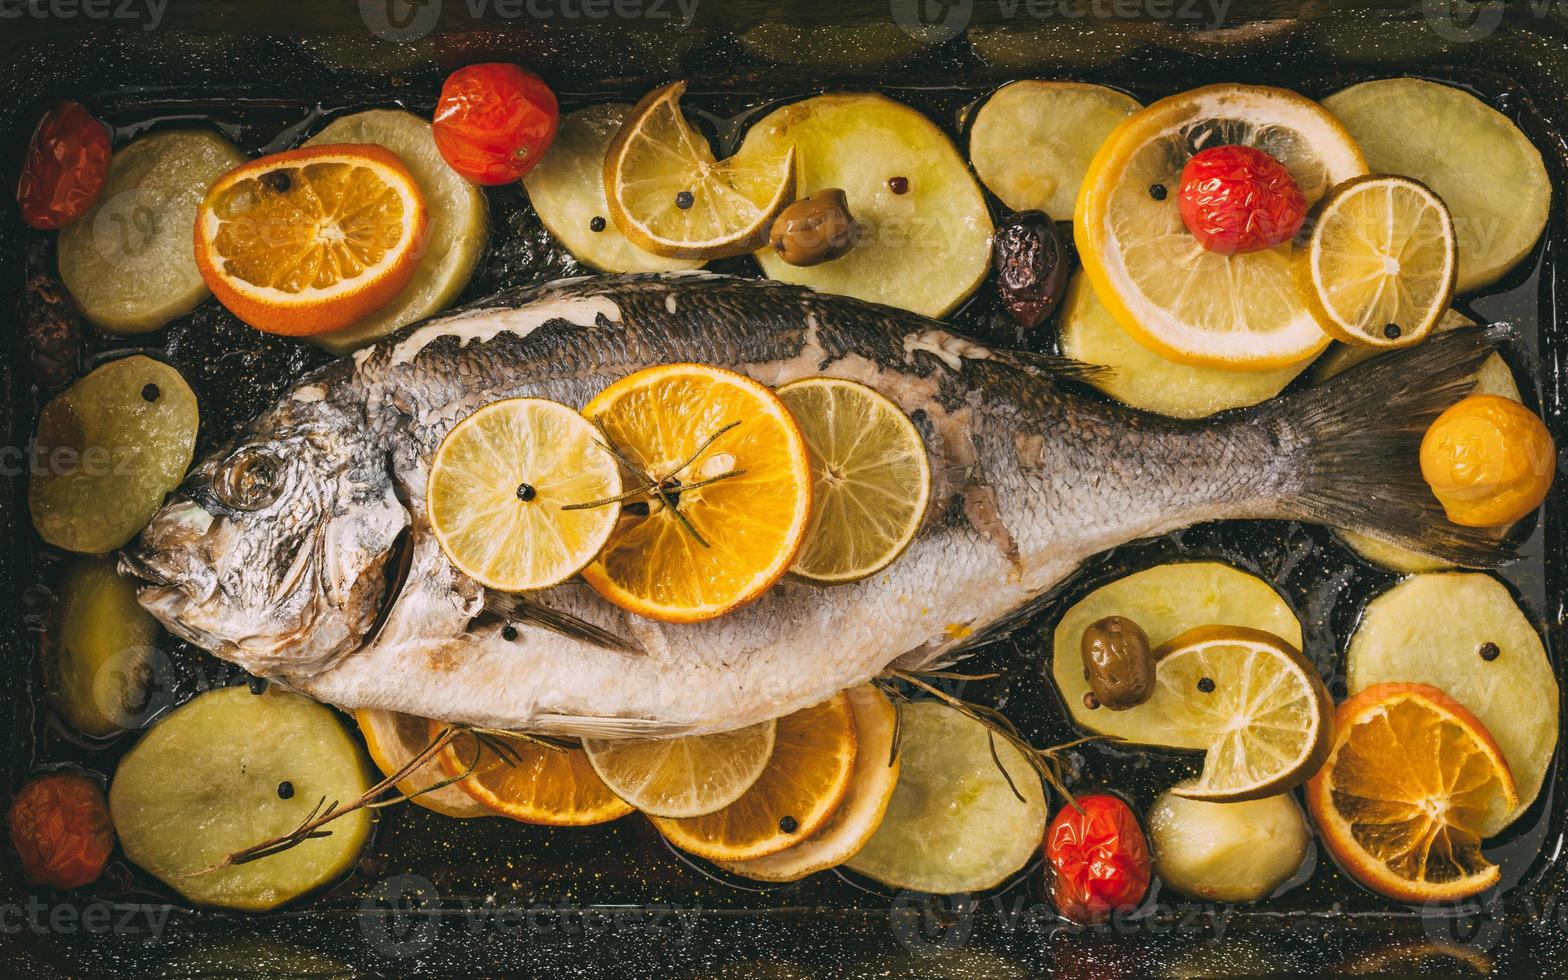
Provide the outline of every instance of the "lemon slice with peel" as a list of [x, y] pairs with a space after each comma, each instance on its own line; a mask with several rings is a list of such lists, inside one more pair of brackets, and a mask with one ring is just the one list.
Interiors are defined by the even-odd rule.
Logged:
[[599, 553], [615, 528], [617, 503], [569, 509], [573, 506], [611, 500], [621, 493], [620, 471], [614, 459], [598, 445], [594, 427], [570, 408], [541, 398], [513, 398], [486, 405], [457, 424], [443, 440], [432, 459], [427, 488], [427, 508], [432, 530], [442, 549], [458, 568], [486, 586], [505, 591], [523, 591], [553, 586], [577, 573]]
[[1452, 218], [1442, 200], [1425, 185], [1406, 177], [1370, 175], [1354, 178], [1332, 190], [1322, 202], [1304, 247], [1297, 251], [1296, 269], [1299, 286], [1320, 326], [1337, 339], [1360, 346], [1389, 349], [1412, 345], [1426, 339], [1446, 312], [1453, 293], [1458, 263], [1457, 239]]
[[651, 92], [633, 107], [606, 151], [603, 174], [606, 199], [614, 222], [634, 245], [654, 254], [675, 258], [709, 260], [743, 254], [759, 247], [766, 241], [773, 219], [795, 198], [796, 158], [792, 147], [781, 153], [716, 161], [705, 137], [687, 123], [678, 102], [687, 84], [681, 80]]
[[1200, 777], [1170, 790], [1180, 796], [1215, 802], [1249, 801], [1287, 791], [1311, 778], [1327, 756], [1331, 740], [1333, 704], [1315, 668], [1293, 647], [1273, 634], [1241, 627], [1209, 626], [1187, 631], [1156, 652], [1156, 678], [1170, 721], [1207, 745]]
[[1366, 172], [1365, 160], [1343, 127], [1316, 103], [1288, 90], [1223, 83], [1165, 98], [1125, 119], [1109, 136], [1088, 167], [1075, 211], [1075, 240], [1086, 273], [1109, 312], [1134, 339], [1170, 359], [1187, 364], [1260, 371], [1297, 363], [1320, 351], [1329, 342], [1293, 281], [1290, 244], [1246, 254], [1223, 255], [1204, 249], [1188, 231], [1179, 211], [1180, 176], [1187, 161], [1200, 150], [1231, 143], [1253, 147], [1276, 158], [1291, 172], [1310, 206], [1335, 185]]
[[677, 818], [701, 816], [722, 809], [743, 795], [758, 780], [773, 754], [777, 726], [774, 719], [732, 731], [658, 740], [585, 740], [584, 747], [595, 770], [616, 795], [645, 814]]
[[930, 493], [930, 472], [924, 444], [916, 427], [898, 406], [865, 384], [837, 379], [811, 378], [785, 385], [776, 392], [795, 420], [809, 449], [812, 472], [812, 512], [805, 538], [791, 571], [809, 579], [826, 582], [848, 582], [867, 577], [892, 563], [914, 538], [924, 517]]
[[[613, 794], [593, 769], [583, 749], [560, 747], [525, 737], [494, 734], [486, 736], [490, 744], [482, 743], [474, 734], [464, 732], [448, 743], [438, 756], [442, 768], [452, 777], [459, 777], [456, 784], [491, 812], [525, 823], [548, 826], [589, 826], [615, 820], [632, 812], [633, 808]], [[430, 738], [435, 738], [446, 725], [440, 722], [430, 722]], [[502, 746], [500, 754], [493, 746]]]

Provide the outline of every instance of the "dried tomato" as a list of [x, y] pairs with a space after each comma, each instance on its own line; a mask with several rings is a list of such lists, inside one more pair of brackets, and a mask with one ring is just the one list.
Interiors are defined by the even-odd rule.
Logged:
[[17, 189], [17, 198], [24, 221], [33, 228], [48, 230], [57, 229], [77, 219], [95, 203], [102, 191], [107, 177], [111, 152], [108, 130], [78, 102], [66, 100], [44, 114], [35, 129], [28, 147]]
[[1291, 239], [1303, 225], [1307, 208], [1306, 198], [1290, 171], [1273, 156], [1249, 146], [1224, 145], [1203, 150], [1192, 157], [1182, 170], [1178, 205], [1185, 225], [1204, 248], [1226, 256], [1269, 249]]
[[439, 151], [450, 166], [468, 180], [481, 184], [502, 184], [518, 180], [533, 168], [554, 140], [560, 111], [553, 91], [537, 75], [510, 63], [485, 63], [460, 69], [446, 78], [433, 119], [433, 134]]
[[13, 798], [8, 817], [12, 843], [20, 858], [24, 877], [31, 883], [48, 885], [62, 890], [93, 883], [101, 874], [114, 846], [115, 837], [105, 796], [95, 781], [80, 773], [61, 771], [30, 779]]
[[1052, 897], [1057, 910], [1069, 919], [1086, 924], [1102, 921], [1114, 911], [1129, 911], [1137, 906], [1147, 891], [1151, 876], [1151, 859], [1147, 840], [1137, 818], [1120, 798], [1106, 794], [1079, 795], [1074, 802], [1062, 807], [1048, 829], [1045, 846], [1046, 857], [1054, 870]]

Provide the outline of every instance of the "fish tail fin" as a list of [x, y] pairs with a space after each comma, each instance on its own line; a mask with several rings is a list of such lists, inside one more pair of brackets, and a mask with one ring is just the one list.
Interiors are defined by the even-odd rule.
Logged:
[[1463, 527], [1451, 522], [1420, 473], [1419, 449], [1428, 426], [1440, 413], [1471, 391], [1475, 373], [1487, 357], [1514, 335], [1507, 325], [1496, 325], [1482, 329], [1457, 329], [1434, 336], [1411, 351], [1383, 354], [1354, 366], [1325, 383], [1261, 407], [1257, 411], [1286, 442], [1284, 454], [1293, 460], [1283, 497], [1283, 516], [1349, 530], [1469, 567], [1493, 567], [1512, 559], [1497, 529]]

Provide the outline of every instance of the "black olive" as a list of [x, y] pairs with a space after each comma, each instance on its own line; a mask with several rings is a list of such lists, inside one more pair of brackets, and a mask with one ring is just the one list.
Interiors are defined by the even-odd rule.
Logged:
[[1488, 662], [1496, 660], [1500, 655], [1500, 648], [1496, 643], [1490, 642], [1484, 642], [1478, 649], [1478, 654], [1483, 660]]
[[1048, 319], [1058, 306], [1065, 291], [1070, 271], [1065, 246], [1055, 222], [1044, 211], [1025, 211], [1014, 215], [1002, 222], [993, 239], [994, 263], [998, 271], [997, 288], [1002, 301], [1015, 321], [1026, 330], [1033, 330]]
[[590, 230], [595, 233], [603, 232], [607, 225], [604, 217], [600, 216], [594, 216], [589, 223]]
[[694, 202], [694, 197], [692, 192], [683, 190], [677, 193], [675, 199], [675, 203], [678, 208], [684, 210], [691, 208]]
[[858, 239], [859, 227], [849, 212], [844, 191], [837, 188], [826, 188], [785, 208], [772, 223], [769, 239], [770, 245], [784, 261], [797, 266], [811, 266], [839, 258], [852, 249]]
[[1081, 642], [1081, 653], [1084, 664], [1089, 673], [1090, 692], [1085, 698], [1085, 705], [1091, 707], [1090, 698], [1113, 710], [1125, 710], [1147, 701], [1153, 694], [1155, 683], [1155, 666], [1149, 642], [1143, 630], [1134, 621], [1118, 616], [1110, 616], [1091, 624], [1084, 632]]
[[893, 194], [900, 195], [907, 193], [909, 186], [908, 178], [903, 176], [894, 176], [889, 179], [888, 185]]

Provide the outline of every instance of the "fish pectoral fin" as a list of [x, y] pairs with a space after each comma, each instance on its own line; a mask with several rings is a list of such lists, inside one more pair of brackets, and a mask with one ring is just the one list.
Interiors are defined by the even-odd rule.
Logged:
[[596, 646], [631, 655], [643, 655], [647, 652], [638, 644], [572, 614], [545, 606], [537, 601], [518, 595], [486, 590], [483, 611], [470, 625], [470, 630], [476, 625], [489, 625], [494, 623], [519, 622], [530, 624]]
[[667, 721], [646, 718], [589, 716], [557, 714], [544, 714], [537, 717], [534, 726], [551, 733], [584, 738], [649, 738], [682, 734], [684, 729]]

